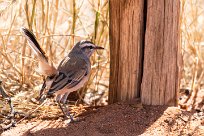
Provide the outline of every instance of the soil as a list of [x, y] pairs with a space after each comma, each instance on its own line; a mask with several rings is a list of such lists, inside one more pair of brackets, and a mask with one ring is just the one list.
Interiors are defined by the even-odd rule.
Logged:
[[139, 135], [144, 136], [179, 136], [204, 136], [204, 112], [189, 112], [180, 110], [176, 107], [156, 106], [144, 106], [139, 103], [135, 104], [131, 103], [117, 103], [99, 108], [88, 108], [87, 110], [77, 117], [80, 120], [77, 122], [67, 124], [61, 117], [42, 119], [36, 119], [36, 118], [22, 122], [22, 123], [11, 129], [1, 133], [2, 136], [69, 136], [67, 135], [74, 136], [135, 136]]

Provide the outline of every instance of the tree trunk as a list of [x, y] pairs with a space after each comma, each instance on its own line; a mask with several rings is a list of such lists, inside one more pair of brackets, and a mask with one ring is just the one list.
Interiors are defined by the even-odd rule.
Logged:
[[[118, 101], [131, 100], [137, 97], [141, 97], [142, 103], [150, 105], [176, 105], [177, 93], [179, 87], [179, 60], [181, 57], [179, 42], [179, 8], [180, 4], [179, 0], [110, 0], [110, 80], [109, 103], [117, 102]], [[139, 95], [141, 90], [141, 96]]]
[[179, 88], [179, 70], [178, 61], [181, 57], [180, 52], [179, 41], [179, 0], [148, 0], [147, 5], [147, 16], [145, 38], [144, 64], [142, 84], [141, 91], [141, 99], [143, 104], [154, 105], [175, 105], [177, 97], [177, 92]]
[[109, 99], [109, 103], [120, 101], [131, 100], [139, 96], [140, 87], [141, 83], [142, 71], [142, 50], [144, 30], [144, 18], [143, 16], [144, 0], [110, 0], [110, 80]]

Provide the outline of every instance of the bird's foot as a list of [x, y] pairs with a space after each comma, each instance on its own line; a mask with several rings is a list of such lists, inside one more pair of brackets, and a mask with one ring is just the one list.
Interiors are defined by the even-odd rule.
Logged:
[[68, 118], [70, 119], [65, 120], [65, 122], [67, 125], [71, 123], [75, 123], [79, 122], [79, 119], [77, 118], [72, 119]]
[[74, 112], [74, 116], [73, 114], [72, 116], [70, 112], [64, 103], [62, 108], [62, 106], [61, 103], [58, 103], [60, 108], [63, 113], [65, 118], [68, 122], [68, 125], [70, 123], [77, 122], [80, 120], [78, 118], [74, 118], [75, 114]]

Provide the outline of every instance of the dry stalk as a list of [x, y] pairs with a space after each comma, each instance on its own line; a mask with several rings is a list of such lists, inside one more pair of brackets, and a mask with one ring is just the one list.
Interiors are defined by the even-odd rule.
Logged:
[[[104, 80], [108, 80], [109, 72], [109, 51], [106, 51], [109, 49], [108, 24], [108, 0], [86, 1], [87, 0], [77, 1], [73, 0], [67, 1], [48, 1], [42, 0], [38, 2], [35, 0], [30, 1], [29, 0], [17, 1], [12, 4], [12, 8], [7, 8], [1, 16], [0, 25], [0, 78], [6, 83], [5, 86], [9, 89], [9, 93], [14, 97], [14, 107], [22, 111], [34, 110], [37, 107], [31, 102], [31, 98], [35, 98], [42, 83], [42, 77], [35, 69], [38, 65], [34, 55], [25, 42], [25, 38], [20, 35], [19, 28], [23, 26], [29, 28], [33, 31], [42, 47], [47, 53], [47, 54], [56, 67], [61, 59], [62, 60], [74, 43], [80, 40], [91, 40], [97, 44], [106, 48], [105, 52], [99, 52], [100, 56], [96, 55], [91, 59], [94, 64], [91, 78], [85, 87], [80, 91], [81, 100], [85, 102], [84, 97], [87, 92], [96, 93], [98, 92], [92, 90], [98, 90], [101, 86], [105, 86], [104, 92], [108, 90], [108, 84], [103, 82]], [[47, 113], [59, 115], [57, 113], [56, 107], [51, 104], [47, 104], [50, 106], [43, 106], [42, 110], [38, 112], [41, 114]], [[91, 17], [90, 15], [95, 15]]]

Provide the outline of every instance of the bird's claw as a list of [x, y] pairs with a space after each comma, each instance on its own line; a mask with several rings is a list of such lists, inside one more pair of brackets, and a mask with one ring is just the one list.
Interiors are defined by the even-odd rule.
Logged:
[[[67, 119], [68, 120], [68, 124], [71, 123], [80, 121], [78, 119], [74, 119], [75, 114], [75, 112], [72, 116], [65, 104], [64, 103], [62, 108], [61, 102], [60, 104], [58, 101], [59, 106], [63, 113], [66, 120]], [[64, 108], [63, 109], [63, 107], [64, 107]]]

